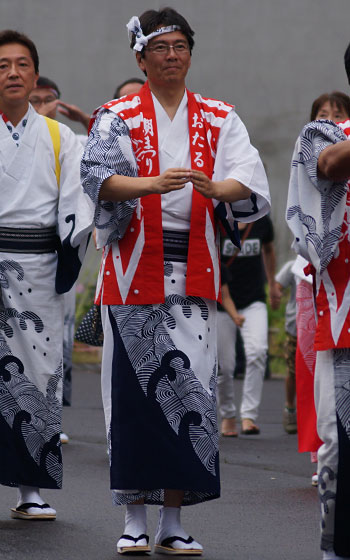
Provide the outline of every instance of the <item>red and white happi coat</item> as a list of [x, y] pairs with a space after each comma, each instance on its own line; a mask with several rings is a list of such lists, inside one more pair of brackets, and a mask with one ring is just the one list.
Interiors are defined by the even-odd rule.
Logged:
[[[106, 247], [97, 290], [96, 302], [109, 305], [124, 304], [145, 304], [160, 303], [164, 301], [164, 262], [163, 253], [161, 195], [153, 194], [138, 199], [136, 208], [123, 238]], [[212, 199], [207, 199], [193, 188], [186, 280], [186, 295], [197, 296], [213, 300], [220, 299], [219, 237]], [[107, 103], [103, 107], [115, 113], [124, 120], [129, 130], [138, 169], [138, 176], [156, 176], [160, 174], [159, 165], [157, 123], [152, 96], [147, 82], [138, 93]], [[226, 117], [233, 107], [220, 101], [203, 98], [199, 95], [187, 91], [188, 103], [188, 128], [190, 137], [191, 167], [205, 173], [208, 177], [212, 177], [219, 134]]]
[[[348, 182], [344, 217], [338, 242], [338, 248], [332, 260], [324, 272], [319, 275], [316, 287], [316, 297], [317, 323], [315, 339], [315, 350], [327, 350], [335, 348], [350, 348], [350, 182]], [[342, 123], [338, 123], [350, 141], [350, 119]]]

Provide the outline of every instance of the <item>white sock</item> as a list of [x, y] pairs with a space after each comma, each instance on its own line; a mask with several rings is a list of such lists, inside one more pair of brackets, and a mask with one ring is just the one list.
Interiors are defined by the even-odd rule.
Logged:
[[18, 500], [17, 507], [25, 503], [36, 503], [40, 505], [45, 504], [44, 500], [40, 497], [40, 490], [38, 487], [34, 487], [22, 485], [18, 485]]
[[[128, 504], [126, 507], [125, 521], [125, 525], [124, 534], [131, 536], [136, 538], [143, 534], [147, 534], [147, 512], [145, 504]], [[116, 545], [119, 547], [133, 546], [133, 541], [121, 538]], [[146, 546], [147, 544], [146, 539], [142, 539], [135, 542], [135, 546]]]
[[[167, 507], [163, 506], [160, 510], [160, 515], [159, 522], [155, 539], [156, 544], [161, 544], [162, 541], [167, 538], [177, 536], [187, 540], [189, 536], [184, 530], [181, 525], [180, 517], [181, 509], [180, 507]], [[194, 541], [191, 543], [185, 543], [181, 541], [175, 541], [171, 544], [174, 548], [191, 549], [193, 548], [202, 550], [202, 546], [198, 542]]]
[[[18, 497], [17, 508], [23, 504], [28, 503], [34, 503], [42, 505], [46, 502], [40, 497], [40, 490], [38, 487], [34, 487], [23, 485], [18, 485]], [[28, 511], [32, 514], [38, 514], [43, 513], [43, 510], [40, 508], [31, 507]], [[56, 515], [57, 511], [53, 508], [49, 507], [44, 509], [45, 514], [49, 514]]]

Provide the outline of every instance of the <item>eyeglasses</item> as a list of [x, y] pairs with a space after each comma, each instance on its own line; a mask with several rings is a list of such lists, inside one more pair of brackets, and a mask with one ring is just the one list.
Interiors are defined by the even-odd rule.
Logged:
[[41, 106], [42, 104], [46, 105], [56, 101], [56, 97], [52, 96], [42, 99], [37, 97], [33, 97], [29, 99], [30, 103], [34, 106]]
[[187, 53], [190, 49], [189, 50], [189, 45], [184, 43], [179, 43], [175, 45], [163, 44], [158, 44], [152, 47], [148, 47], [144, 50], [147, 50], [156, 54], [167, 54], [169, 53], [171, 48], [178, 54], [182, 54]]

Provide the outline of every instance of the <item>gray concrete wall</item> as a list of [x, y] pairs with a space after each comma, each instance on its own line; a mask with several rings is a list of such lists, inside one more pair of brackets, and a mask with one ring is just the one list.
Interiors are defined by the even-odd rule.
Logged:
[[116, 85], [130, 76], [143, 76], [137, 67], [127, 41], [126, 23], [132, 15], [138, 15], [148, 8], [156, 8], [170, 4], [186, 17], [196, 32], [196, 42], [188, 84], [192, 90], [233, 103], [248, 129], [252, 139], [267, 166], [273, 200], [272, 215], [275, 226], [279, 263], [289, 257], [290, 237], [284, 219], [290, 159], [296, 137], [302, 126], [307, 121], [313, 99], [322, 93], [336, 89], [350, 92], [343, 66], [343, 54], [350, 39], [350, 0], [344, 0], [248, 0], [179, 0], [166, 2], [137, 0], [1, 0], [0, 9], [0, 28], [17, 28], [28, 34], [37, 44], [41, 60], [40, 69], [42, 74], [52, 77], [58, 84], [66, 101], [77, 104], [87, 111], [91, 111], [102, 102], [111, 98]]

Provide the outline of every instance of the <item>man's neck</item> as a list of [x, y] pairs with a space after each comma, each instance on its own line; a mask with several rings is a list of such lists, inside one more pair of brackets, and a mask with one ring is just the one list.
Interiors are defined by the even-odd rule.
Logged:
[[24, 117], [28, 110], [29, 105], [28, 100], [27, 102], [19, 105], [10, 105], [8, 104], [4, 105], [0, 104], [0, 112], [2, 112], [15, 127], [16, 127], [23, 117]]
[[167, 88], [162, 87], [158, 87], [154, 84], [149, 83], [152, 92], [155, 96], [166, 112], [172, 121], [182, 100], [185, 90], [185, 84], [181, 85], [181, 87], [176, 86], [172, 87], [170, 84]]

